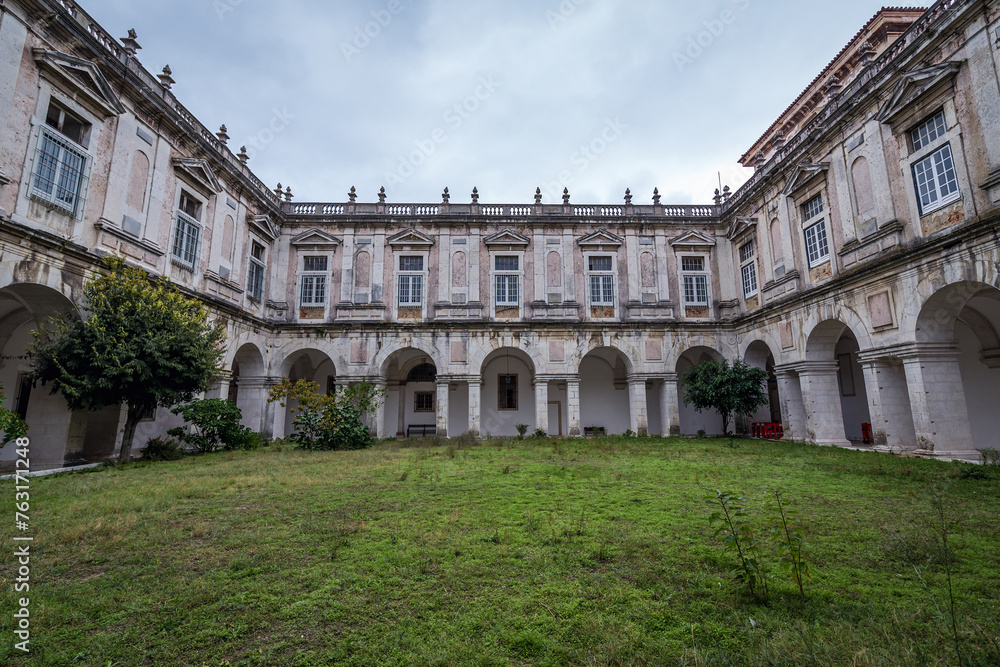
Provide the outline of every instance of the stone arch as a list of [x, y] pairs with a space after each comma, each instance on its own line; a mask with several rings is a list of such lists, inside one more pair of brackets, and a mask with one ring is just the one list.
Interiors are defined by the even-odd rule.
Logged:
[[817, 324], [811, 329], [806, 341], [805, 352], [806, 359], [812, 361], [828, 361], [831, 347], [835, 347], [837, 342], [847, 329], [856, 340], [861, 350], [871, 349], [871, 333], [861, 318], [852, 310], [848, 308], [836, 308]]
[[501, 339], [491, 339], [484, 344], [476, 346], [475, 353], [471, 356], [469, 367], [473, 372], [477, 371], [481, 373], [488, 359], [503, 350], [517, 351], [525, 355], [530, 362], [532, 373], [539, 372], [544, 372], [547, 363], [540, 349], [527, 337], [523, 335], [518, 339], [510, 340], [515, 345], [505, 345]]
[[232, 374], [229, 383], [227, 398], [241, 410], [243, 424], [255, 431], [262, 432], [268, 387], [266, 375], [266, 365], [264, 356], [256, 344], [247, 342], [239, 346], [234, 352], [228, 366]]
[[863, 440], [863, 426], [872, 422], [865, 379], [858, 355], [867, 348], [858, 340], [854, 328], [838, 319], [828, 319], [817, 324], [809, 334], [806, 345], [807, 365], [799, 372], [807, 416], [808, 428], [814, 435], [814, 439], [818, 444], [845, 445]]
[[724, 355], [714, 348], [702, 345], [687, 347], [678, 357], [675, 368], [678, 378], [678, 412], [681, 435], [695, 435], [702, 430], [708, 435], [723, 435], [723, 424], [721, 416], [716, 412], [707, 412], [699, 413], [695, 408], [684, 403], [684, 391], [682, 378], [690, 369], [706, 361], [714, 361], [718, 362], [724, 360]]
[[536, 409], [535, 381], [539, 366], [527, 349], [497, 346], [484, 356], [477, 366], [482, 382], [480, 428], [481, 433], [497, 436], [512, 436], [517, 434], [517, 424], [527, 424], [530, 431], [538, 427], [538, 417]]
[[582, 358], [579, 365], [580, 387], [580, 409], [583, 421], [581, 425], [584, 429], [595, 427], [604, 428], [607, 434], [620, 434], [632, 428], [631, 412], [635, 409], [630, 398], [629, 377], [633, 371], [633, 365], [627, 354], [615, 346], [594, 346]]
[[146, 195], [150, 165], [149, 157], [142, 150], [137, 150], [133, 155], [130, 170], [128, 189], [126, 195], [126, 205], [136, 211], [141, 212], [145, 211]]
[[989, 295], [998, 289], [980, 281], [959, 281], [939, 288], [925, 300], [920, 309], [915, 328], [915, 339], [919, 342], [935, 342], [948, 343], [954, 341], [954, 327], [962, 312], [973, 298]]
[[[286, 354], [278, 366], [281, 376], [294, 381], [303, 380], [317, 382], [318, 391], [327, 393], [335, 390], [337, 379], [337, 365], [327, 352], [314, 348], [298, 348]], [[295, 401], [287, 401], [286, 408], [276, 407], [274, 436], [279, 437], [286, 437], [294, 431], [292, 410], [296, 407]], [[260, 385], [266, 388], [266, 384]]]
[[[385, 380], [388, 393], [385, 404], [383, 432], [406, 438], [419, 428], [421, 436], [433, 434], [437, 424], [438, 383], [437, 376], [445, 367], [439, 366], [433, 354], [419, 348], [406, 346], [392, 352], [382, 363], [380, 375]], [[432, 369], [432, 373], [417, 373], [421, 369]]]
[[[46, 285], [35, 283], [19, 283], [0, 288], [0, 354], [7, 359], [0, 367], [0, 379], [6, 391], [4, 406], [20, 414], [30, 426], [32, 469], [49, 469], [83, 461], [94, 461], [112, 457], [120, 412], [119, 406], [93, 413], [71, 412], [62, 396], [50, 393], [49, 388], [33, 384], [28, 377], [32, 370], [31, 361], [23, 357], [33, 340], [33, 332], [43, 329], [47, 317], [65, 313], [74, 320], [81, 317], [79, 310], [63, 293]], [[4, 469], [11, 469], [16, 455], [13, 445], [0, 449], [0, 460]]]
[[760, 408], [756, 414], [746, 420], [747, 424], [740, 424], [740, 419], [736, 419], [738, 426], [743, 426], [746, 433], [750, 432], [746, 427], [755, 422], [783, 423], [782, 414], [778, 389], [778, 382], [775, 370], [778, 361], [771, 346], [761, 338], [757, 338], [747, 345], [742, 356], [744, 362], [753, 367], [767, 371], [768, 375], [767, 386], [767, 391], [769, 398], [769, 404]]

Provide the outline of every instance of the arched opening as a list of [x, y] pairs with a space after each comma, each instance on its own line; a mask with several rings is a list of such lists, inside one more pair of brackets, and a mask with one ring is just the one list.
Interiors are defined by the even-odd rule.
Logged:
[[783, 417], [780, 402], [778, 379], [775, 370], [775, 358], [769, 346], [762, 341], [754, 341], [747, 349], [744, 360], [749, 366], [764, 370], [768, 373], [767, 390], [769, 401], [768, 405], [762, 406], [757, 412], [749, 418], [737, 418], [737, 424], [742, 433], [749, 433], [752, 423], [762, 422], [779, 424], [783, 422]]
[[[934, 453], [968, 456], [977, 449], [1000, 448], [1000, 366], [1000, 289], [979, 282], [963, 282], [947, 286], [934, 294], [922, 308], [917, 325], [918, 355], [922, 355], [923, 367], [907, 366], [912, 398], [914, 385], [933, 382], [937, 390], [919, 410], [914, 400], [914, 413], [927, 412], [936, 427], [932, 434], [921, 428], [919, 416], [915, 415], [918, 435], [925, 450], [927, 440], [933, 440]], [[936, 377], [932, 378], [925, 372], [916, 378], [917, 371], [926, 371], [928, 358], [933, 352], [937, 358], [934, 368]]]
[[631, 364], [622, 352], [613, 348], [600, 348], [593, 350], [584, 357], [580, 366], [580, 398], [581, 426], [586, 434], [601, 429], [608, 435], [623, 433], [631, 428], [630, 413], [631, 407], [628, 380]]
[[[282, 364], [282, 376], [288, 378], [293, 382], [304, 380], [314, 382], [318, 385], [318, 391], [330, 394], [336, 391], [336, 367], [328, 355], [321, 351], [313, 349], [306, 349], [297, 351], [289, 355]], [[284, 409], [278, 406], [276, 410], [283, 410], [283, 419], [276, 421], [276, 435], [282, 435], [286, 437], [294, 432], [294, 416], [291, 411], [298, 406], [295, 400], [288, 400]], [[247, 384], [251, 386], [257, 386], [256, 382], [250, 380]], [[284, 422], [281, 429], [277, 428], [280, 423]], [[242, 388], [239, 393], [245, 393]]]
[[228, 399], [242, 411], [242, 424], [257, 432], [262, 432], [268, 391], [264, 358], [255, 344], [245, 344], [239, 348], [233, 362], [228, 393]]
[[[28, 347], [33, 341], [33, 332], [42, 329], [46, 318], [63, 313], [79, 318], [79, 313], [71, 301], [56, 290], [37, 284], [16, 284], [0, 289], [0, 354], [3, 358], [0, 368], [0, 378], [6, 394], [4, 406], [18, 413], [29, 425], [32, 469], [51, 469], [85, 462], [102, 460], [113, 456], [121, 407], [114, 406], [95, 413], [70, 412], [61, 394], [51, 394], [48, 387], [34, 384], [27, 378], [33, 367], [25, 355]], [[0, 459], [3, 469], [10, 470], [16, 457], [15, 447], [9, 446], [0, 450]]]
[[534, 386], [535, 367], [531, 359], [524, 351], [514, 348], [500, 348], [488, 355], [482, 366], [481, 426], [480, 431], [485, 435], [509, 437], [517, 434], [517, 424], [529, 425], [529, 433], [537, 428], [536, 404]]
[[863, 443], [863, 425], [871, 423], [867, 392], [863, 372], [859, 360], [860, 347], [856, 335], [847, 325], [838, 320], [827, 320], [818, 325], [809, 336], [806, 351], [807, 361], [800, 370], [800, 379], [807, 418], [807, 429], [814, 435], [812, 439], [819, 444], [846, 446], [852, 443]]
[[437, 432], [438, 395], [437, 370], [432, 358], [428, 353], [417, 349], [409, 348], [397, 352], [388, 359], [385, 366], [388, 393], [385, 406], [384, 431], [397, 437], [431, 436]]
[[676, 367], [679, 385], [678, 394], [678, 404], [680, 431], [681, 435], [697, 435], [700, 431], [704, 431], [706, 435], [724, 435], [723, 421], [721, 416], [716, 410], [707, 410], [699, 413], [693, 405], [686, 405], [684, 401], [685, 392], [683, 378], [691, 369], [707, 361], [723, 361], [723, 355], [714, 349], [706, 347], [695, 347], [687, 350], [679, 357]]

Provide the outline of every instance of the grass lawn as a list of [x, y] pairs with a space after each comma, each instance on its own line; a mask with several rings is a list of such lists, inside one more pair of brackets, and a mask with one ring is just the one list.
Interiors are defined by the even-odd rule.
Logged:
[[[0, 663], [7, 665], [279, 665], [958, 665], [947, 577], [949, 562], [962, 665], [1000, 665], [1000, 469], [780, 443], [610, 438], [599, 440], [493, 440], [481, 443], [384, 443], [364, 452], [330, 453], [267, 450], [195, 457], [172, 463], [138, 464], [32, 480], [31, 655], [14, 650], [14, 577], [13, 482], [8, 482], [0, 584]], [[812, 575], [801, 601], [797, 586], [779, 569], [769, 537], [764, 542], [771, 577], [769, 601], [751, 598], [729, 572], [737, 562], [709, 524], [704, 486], [745, 495], [756, 526], [765, 518], [764, 488], [777, 485], [787, 488], [806, 529]], [[948, 558], [941, 545], [942, 524], [947, 532]], [[943, 497], [944, 523], [933, 505]]]

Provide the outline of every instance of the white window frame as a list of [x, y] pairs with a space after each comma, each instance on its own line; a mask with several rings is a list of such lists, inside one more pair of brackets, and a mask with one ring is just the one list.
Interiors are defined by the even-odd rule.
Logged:
[[[680, 268], [680, 276], [681, 298], [684, 307], [710, 307], [711, 301], [711, 289], [708, 268], [709, 261], [707, 255], [699, 255], [685, 254], [678, 257], [678, 261]], [[685, 260], [700, 260], [702, 269], [694, 270], [685, 267]], [[697, 299], [699, 290], [698, 286], [703, 286], [704, 300]], [[693, 291], [697, 300], [689, 300], [689, 295]], [[689, 290], [689, 284], [693, 286], [693, 290]]]
[[[248, 258], [248, 269], [246, 290], [249, 297], [259, 302], [263, 300], [266, 276], [266, 263], [267, 259], [268, 245], [251, 235], [250, 240], [250, 252]], [[262, 258], [260, 259], [254, 257], [254, 245], [262, 247]]]
[[907, 132], [913, 151], [911, 158], [911, 173], [919, 212], [921, 216], [931, 213], [961, 199], [961, 188], [958, 175], [958, 169], [948, 136], [949, 129], [946, 112], [942, 109]]
[[[395, 302], [398, 309], [423, 309], [427, 301], [428, 287], [428, 273], [429, 253], [417, 252], [402, 252], [396, 256]], [[419, 270], [409, 269], [403, 269], [403, 259], [420, 259], [421, 263]], [[420, 289], [419, 298], [413, 299], [413, 289], [414, 283], [418, 284]], [[407, 299], [403, 300], [403, 288], [404, 282], [407, 286]]]
[[805, 199], [799, 208], [802, 219], [803, 239], [808, 267], [812, 269], [831, 261], [831, 252], [829, 232], [826, 222], [827, 218], [826, 199], [820, 191], [811, 195]]
[[[594, 252], [596, 253], [584, 253], [584, 259], [587, 270], [587, 297], [590, 307], [615, 307], [617, 301], [616, 282], [617, 256], [610, 253]], [[611, 268], [607, 270], [594, 270], [591, 263], [596, 259], [608, 259], [611, 263]], [[595, 288], [599, 284], [600, 298], [595, 300]]]
[[[332, 261], [329, 254], [303, 252], [299, 257], [298, 303], [300, 308], [321, 308], [326, 309], [329, 299], [330, 274]], [[322, 259], [325, 263], [323, 269], [307, 268], [309, 261]]]
[[[174, 222], [170, 250], [172, 262], [191, 271], [197, 271], [199, 263], [203, 229], [203, 223], [199, 218], [204, 217], [207, 206], [207, 202], [199, 196], [193, 193], [193, 189], [185, 187], [182, 183], [178, 183], [175, 205]], [[181, 201], [185, 196], [199, 205], [198, 216], [192, 216], [181, 209]]]
[[[498, 251], [490, 253], [492, 299], [495, 309], [521, 308], [523, 301], [523, 290], [524, 252], [508, 252]], [[518, 266], [517, 270], [497, 269], [497, 261], [501, 258], [513, 258], [517, 260]], [[507, 285], [505, 292], [509, 295], [511, 282], [516, 286], [516, 293], [514, 297], [501, 301], [499, 287], [501, 278]]]
[[[94, 126], [94, 121], [57, 97], [50, 95], [46, 101], [35, 138], [36, 145], [29, 175], [31, 185], [27, 192], [30, 198], [52, 207], [74, 218], [81, 218], [89, 183], [89, 176], [93, 161], [88, 149]], [[64, 134], [59, 127], [67, 114], [81, 123], [81, 144]], [[49, 109], [53, 106], [59, 109], [61, 122], [54, 128], [47, 123]], [[43, 169], [47, 164], [50, 173], [43, 176]], [[76, 182], [66, 182], [69, 177]]]
[[759, 293], [759, 284], [757, 272], [757, 244], [755, 239], [749, 239], [747, 242], [739, 246], [738, 250], [740, 262], [743, 293], [745, 299], [749, 299], [755, 296]]

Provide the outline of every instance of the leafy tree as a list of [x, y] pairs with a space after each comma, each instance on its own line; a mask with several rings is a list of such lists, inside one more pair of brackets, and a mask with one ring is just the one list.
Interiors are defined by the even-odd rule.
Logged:
[[718, 411], [722, 418], [725, 433], [729, 434], [729, 425], [733, 415], [749, 416], [755, 413], [759, 408], [768, 404], [770, 399], [765, 388], [768, 376], [766, 371], [752, 367], [738, 360], [731, 365], [726, 359], [720, 362], [707, 361], [693, 368], [682, 377], [685, 405], [692, 405], [700, 412], [713, 409]]
[[335, 450], [353, 450], [366, 448], [374, 444], [374, 438], [369, 428], [363, 421], [364, 416], [374, 411], [384, 397], [384, 391], [366, 383], [339, 390], [332, 394], [320, 394], [318, 383], [301, 380], [294, 382], [285, 377], [281, 384], [273, 387], [268, 400], [285, 407], [289, 399], [297, 401], [297, 406], [291, 411], [296, 415], [293, 422], [295, 432], [288, 438], [299, 447], [304, 449]]
[[195, 433], [187, 432], [181, 427], [170, 429], [167, 434], [195, 447], [199, 452], [206, 453], [212, 452], [221, 447], [227, 451], [253, 448], [256, 434], [240, 423], [242, 412], [236, 405], [229, 401], [220, 399], [197, 399], [188, 404], [175, 407], [171, 412], [182, 416], [187, 424], [191, 424], [196, 428]]
[[61, 392], [71, 410], [98, 410], [108, 406], [127, 404], [127, 415], [120, 460], [129, 461], [136, 426], [144, 410], [181, 403], [208, 389], [215, 378], [221, 362], [225, 332], [221, 325], [212, 326], [207, 322], [208, 311], [200, 302], [187, 298], [165, 279], [152, 279], [141, 269], [127, 266], [123, 258], [110, 256], [104, 260], [105, 273], [87, 282], [84, 288], [87, 318], [82, 320], [68, 314], [50, 318], [48, 327], [37, 333], [29, 352], [34, 364], [33, 377], [44, 384], [52, 383], [51, 393]]
[[0, 431], [4, 432], [0, 440], [0, 448], [12, 441], [25, 436], [28, 430], [28, 425], [14, 412], [3, 407], [2, 404], [5, 399], [4, 386], [0, 383]]

